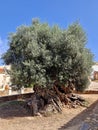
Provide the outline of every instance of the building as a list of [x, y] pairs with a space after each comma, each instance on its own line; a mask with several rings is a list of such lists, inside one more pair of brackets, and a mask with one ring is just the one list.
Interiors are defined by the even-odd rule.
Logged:
[[0, 96], [12, 95], [16, 94], [25, 93], [32, 92], [32, 88], [25, 88], [25, 90], [23, 86], [20, 90], [12, 90], [11, 86], [10, 88], [11, 81], [9, 73], [10, 69], [11, 71], [11, 66], [10, 65], [6, 65], [4, 66], [0, 66]]
[[6, 90], [9, 85], [10, 83], [10, 78], [9, 73], [8, 73], [11, 67], [6, 65], [7, 66], [0, 66], [0, 89], [2, 92], [5, 88]]
[[98, 63], [96, 63], [96, 64], [92, 66], [92, 70], [91, 77], [92, 80], [98, 80]]

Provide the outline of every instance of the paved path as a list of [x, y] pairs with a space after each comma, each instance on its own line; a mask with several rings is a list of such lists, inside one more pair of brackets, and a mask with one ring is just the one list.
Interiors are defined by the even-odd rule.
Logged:
[[94, 107], [92, 111], [87, 117], [83, 123], [80, 130], [98, 130], [98, 101], [95, 107]]
[[74, 118], [69, 122], [60, 128], [59, 130], [98, 130], [98, 101], [97, 101], [92, 105], [88, 108], [88, 109], [81, 113], [76, 117]]

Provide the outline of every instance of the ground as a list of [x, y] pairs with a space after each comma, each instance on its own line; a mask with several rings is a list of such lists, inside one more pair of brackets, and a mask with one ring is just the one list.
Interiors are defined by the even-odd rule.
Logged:
[[98, 80], [96, 81], [92, 81], [88, 87], [87, 90], [91, 90], [98, 91]]
[[[62, 114], [58, 114], [52, 115], [48, 117], [33, 117], [27, 112], [25, 108], [23, 108], [23, 102], [20, 101], [17, 105], [17, 102], [13, 102], [9, 103], [9, 105], [5, 103], [6, 104], [0, 104], [0, 130], [78, 130], [78, 125], [83, 123], [83, 121], [85, 121], [89, 114], [93, 114], [92, 113], [93, 106], [98, 105], [98, 101], [97, 103], [95, 103], [98, 99], [98, 94], [82, 94], [81, 96], [85, 98], [89, 103], [90, 108], [84, 107], [79, 107], [75, 109], [73, 108], [70, 109], [66, 107], [63, 109], [63, 113]], [[96, 130], [98, 130], [97, 128]]]

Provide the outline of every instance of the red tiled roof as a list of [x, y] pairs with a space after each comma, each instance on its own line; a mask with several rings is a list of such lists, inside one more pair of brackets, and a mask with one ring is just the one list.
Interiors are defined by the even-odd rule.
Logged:
[[1, 68], [0, 66], [0, 73], [4, 73], [4, 68]]

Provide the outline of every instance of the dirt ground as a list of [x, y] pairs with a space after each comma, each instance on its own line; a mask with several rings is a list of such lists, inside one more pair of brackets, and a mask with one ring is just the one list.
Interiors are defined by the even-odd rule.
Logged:
[[[70, 109], [66, 107], [64, 108], [62, 114], [58, 114], [52, 115], [48, 117], [33, 117], [28, 113], [26, 109], [22, 107], [22, 106], [20, 101], [20, 105], [16, 103], [12, 102], [13, 103], [9, 105], [5, 103], [4, 105], [0, 104], [0, 130], [66, 130], [62, 128], [64, 127], [62, 126], [68, 126], [68, 124], [70, 125], [69, 121], [70, 123], [74, 118], [74, 123], [75, 121], [78, 125], [77, 119], [78, 117], [78, 121], [81, 121], [81, 119], [84, 115], [85, 116], [89, 114], [84, 111], [88, 109], [89, 106], [90, 106], [96, 101], [98, 100], [98, 94], [82, 94], [81, 96], [85, 98], [89, 103], [89, 105], [86, 109], [86, 107], [71, 108], [72, 109]], [[80, 115], [82, 116], [79, 116]]]

